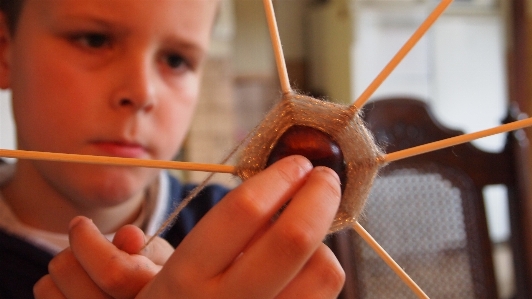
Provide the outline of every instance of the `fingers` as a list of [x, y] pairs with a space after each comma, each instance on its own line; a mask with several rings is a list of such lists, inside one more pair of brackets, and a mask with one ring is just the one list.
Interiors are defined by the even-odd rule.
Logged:
[[111, 297], [103, 293], [84, 270], [78, 262], [70, 249], [66, 249], [53, 258], [48, 267], [50, 277], [57, 287], [66, 298], [96, 298], [109, 299]]
[[[294, 196], [290, 203], [269, 230], [244, 253], [225, 274], [224, 281], [238, 288], [239, 293], [246, 297], [254, 297], [250, 294], [257, 293], [262, 295], [266, 298], [274, 296], [284, 288], [289, 281], [295, 277], [322, 243], [322, 241], [331, 225], [339, 204], [341, 195], [339, 178], [332, 170], [322, 167], [317, 167], [310, 174], [303, 186]], [[246, 277], [246, 285], [239, 285], [241, 277]]]
[[116, 232], [112, 242], [117, 248], [130, 254], [137, 254], [141, 250], [145, 243], [145, 236], [142, 230], [136, 226], [132, 225], [125, 225]]
[[297, 298], [314, 299], [337, 298], [345, 282], [345, 274], [340, 264], [331, 250], [326, 245], [322, 244], [303, 268], [284, 290], [275, 299], [286, 299]]
[[145, 247], [141, 250], [138, 254], [142, 255], [150, 259], [154, 263], [159, 266], [163, 266], [173, 253], [174, 249], [167, 241], [159, 237], [156, 237]]
[[178, 265], [186, 273], [199, 273], [206, 277], [213, 277], [226, 269], [243, 250], [258, 231], [267, 224], [275, 214], [294, 194], [304, 183], [312, 167], [309, 161], [301, 157], [294, 156], [281, 160], [248, 180], [231, 192], [198, 223], [194, 229], [184, 240], [176, 250], [175, 254], [168, 260], [171, 265]]
[[[315, 298], [331, 298], [339, 292], [343, 279], [343, 272], [335, 258], [322, 242], [330, 227], [340, 202], [340, 184], [337, 174], [328, 168], [318, 167], [313, 169], [309, 161], [301, 157], [289, 157], [280, 161], [248, 180], [228, 195], [204, 217], [179, 246], [156, 277], [143, 288], [138, 298], [150, 298], [168, 296], [188, 298], [276, 298], [307, 298], [299, 294], [309, 294]], [[282, 213], [272, 222], [273, 216], [289, 201]], [[314, 286], [324, 289], [313, 293]]]
[[158, 237], [155, 238], [144, 248], [145, 243], [147, 238], [142, 230], [136, 226], [132, 225], [126, 225], [117, 231], [112, 242], [117, 248], [130, 254], [139, 254], [148, 258], [156, 264], [162, 266], [171, 255], [175, 249], [165, 240]]
[[160, 269], [146, 257], [138, 255], [132, 255], [119, 249], [102, 235], [91, 221], [84, 217], [77, 217], [72, 220], [69, 237], [71, 248], [74, 255], [77, 260], [92, 280], [106, 293], [115, 298], [132, 298]]
[[[162, 239], [156, 238], [150, 245], [143, 249], [145, 236], [141, 230], [134, 226], [126, 226], [120, 229], [116, 234], [112, 244], [104, 237], [100, 233], [90, 220], [83, 217], [78, 217], [71, 222], [70, 238], [71, 247], [56, 255], [49, 264], [49, 274], [41, 279], [34, 288], [35, 295], [42, 298], [133, 298], [140, 290], [161, 268], [147, 258], [152, 258], [156, 262], [163, 264], [173, 251], [172, 247]], [[138, 255], [139, 249], [144, 256]]]
[[34, 286], [33, 291], [35, 299], [66, 299], [66, 298], [55, 284], [50, 275], [46, 275], [39, 280]]

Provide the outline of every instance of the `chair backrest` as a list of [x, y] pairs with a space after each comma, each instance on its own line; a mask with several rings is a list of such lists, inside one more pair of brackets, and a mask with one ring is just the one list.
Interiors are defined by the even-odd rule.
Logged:
[[[508, 145], [502, 153], [487, 153], [468, 143], [394, 162], [382, 168], [375, 182], [363, 215], [359, 221], [430, 297], [439, 298], [497, 298], [492, 252], [484, 206], [483, 188], [488, 185], [501, 184], [508, 186], [512, 197], [518, 197], [523, 193], [511, 191], [516, 189], [515, 148]], [[363, 115], [369, 129], [374, 133], [376, 140], [389, 153], [463, 134], [458, 131], [447, 129], [432, 116], [427, 105], [418, 99], [395, 98], [372, 102], [366, 105]], [[346, 270], [347, 279], [346, 286], [340, 298], [413, 298], [412, 293], [400, 280], [361, 239], [352, 232], [341, 232], [330, 239], [330, 244]], [[523, 245], [512, 227], [512, 238], [516, 239], [511, 247], [517, 248]], [[526, 273], [522, 265], [516, 264], [518, 276], [523, 277]], [[516, 138], [508, 137], [509, 144]]]

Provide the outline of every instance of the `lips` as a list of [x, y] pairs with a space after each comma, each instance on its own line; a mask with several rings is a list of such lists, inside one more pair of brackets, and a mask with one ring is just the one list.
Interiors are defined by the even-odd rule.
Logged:
[[147, 149], [142, 145], [137, 143], [124, 141], [97, 141], [92, 143], [97, 149], [98, 153], [108, 156], [130, 158], [146, 158], [148, 154]]

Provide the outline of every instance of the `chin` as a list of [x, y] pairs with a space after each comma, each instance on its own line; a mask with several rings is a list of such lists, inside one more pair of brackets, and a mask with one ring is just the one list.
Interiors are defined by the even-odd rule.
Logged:
[[103, 207], [113, 207], [123, 204], [129, 200], [142, 195], [148, 186], [154, 182], [159, 172], [154, 170], [133, 168], [128, 169], [120, 167], [115, 169], [107, 169], [88, 176], [85, 182], [80, 182], [83, 184], [82, 189], [85, 196], [78, 197], [84, 199], [88, 205]]

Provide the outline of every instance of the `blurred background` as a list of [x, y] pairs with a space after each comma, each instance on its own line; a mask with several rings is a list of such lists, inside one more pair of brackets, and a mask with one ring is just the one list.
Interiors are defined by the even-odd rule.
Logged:
[[[371, 100], [391, 96], [412, 96], [428, 102], [439, 120], [447, 126], [467, 132], [471, 132], [497, 125], [505, 115], [509, 98], [508, 49], [511, 45], [510, 1], [490, 0], [456, 0], [449, 9], [375, 93]], [[439, 1], [433, 0], [276, 0], [274, 4], [286, 62], [293, 88], [304, 93], [343, 103], [351, 103], [358, 97], [426, 17]], [[278, 100], [280, 93], [276, 68], [261, 0], [224, 0], [214, 36], [209, 60], [205, 73], [202, 97], [194, 126], [182, 155], [189, 160], [200, 162], [217, 162], [261, 120], [263, 115]], [[8, 93], [3, 92], [0, 101], [0, 148], [15, 148], [14, 129], [11, 118]], [[495, 136], [474, 142], [481, 148], [492, 151], [500, 150], [505, 136]]]
[[[436, 118], [445, 126], [468, 133], [499, 125], [506, 115], [510, 102], [517, 102], [521, 110], [530, 113], [532, 109], [529, 99], [532, 92], [527, 81], [532, 70], [532, 48], [529, 44], [532, 36], [527, 34], [532, 16], [532, 0], [455, 0], [453, 4], [372, 97], [370, 101], [399, 96], [415, 97], [428, 103]], [[437, 4], [438, 0], [275, 0], [274, 4], [287, 67], [293, 88], [307, 94], [342, 103], [351, 103], [358, 97]], [[224, 0], [213, 36], [213, 41], [205, 72], [200, 102], [192, 128], [182, 152], [175, 159], [208, 163], [219, 163], [260, 121], [264, 115], [280, 98], [280, 88], [262, 2], [258, 0]], [[487, 212], [493, 244], [503, 244], [508, 240], [510, 233], [504, 187], [493, 186], [487, 189]], [[16, 148], [8, 92], [2, 92], [0, 100], [0, 148]], [[501, 135], [474, 141], [475, 145], [486, 151], [497, 152], [504, 146], [505, 136]], [[230, 176], [219, 176], [214, 180], [232, 187], [239, 182]], [[199, 172], [180, 175], [193, 181], [200, 181], [207, 175]], [[497, 260], [504, 265], [511, 262], [503, 250]], [[511, 293], [511, 283], [505, 284], [503, 275], [502, 292]]]

